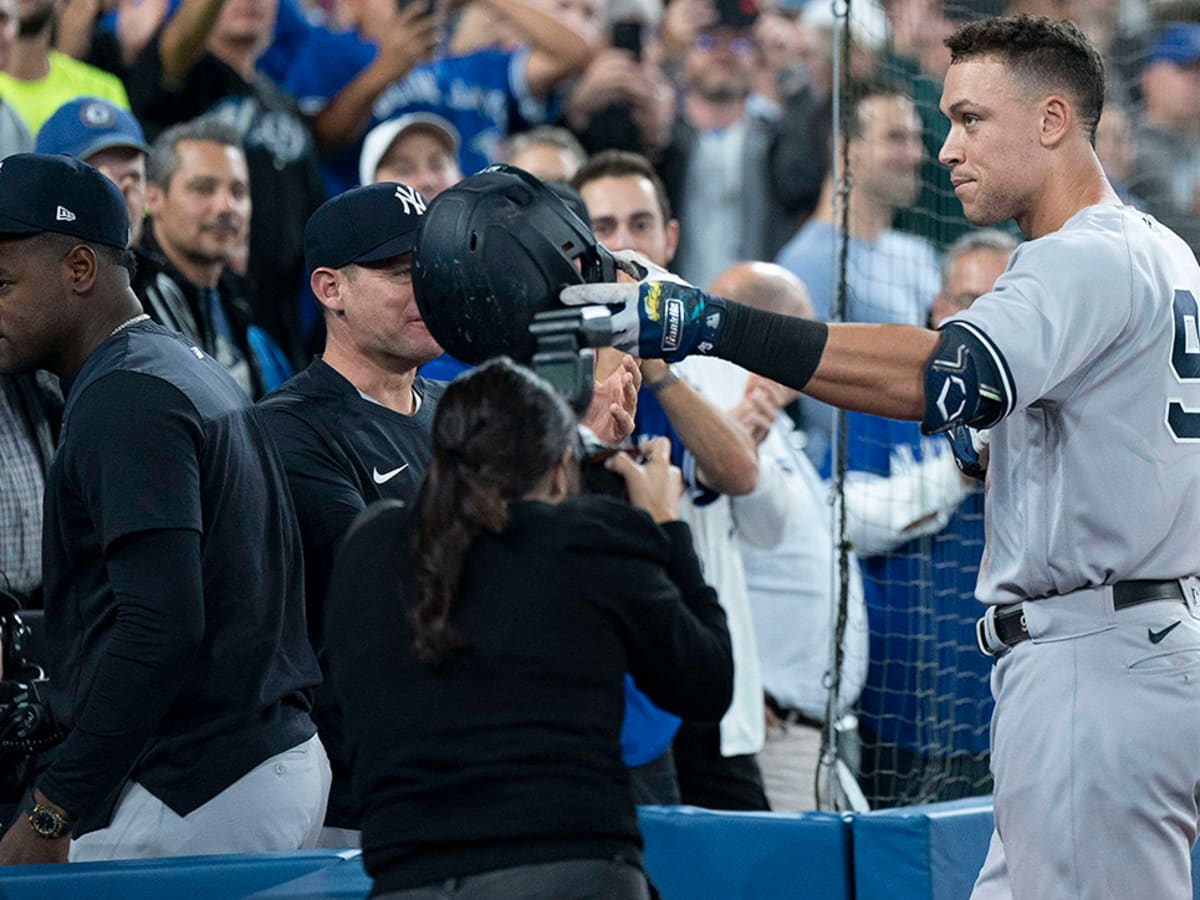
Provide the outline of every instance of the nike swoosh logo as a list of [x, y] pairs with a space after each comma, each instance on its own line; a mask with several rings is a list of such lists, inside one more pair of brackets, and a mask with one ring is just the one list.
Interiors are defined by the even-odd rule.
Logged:
[[395, 469], [385, 473], [380, 473], [376, 467], [373, 470], [372, 476], [375, 483], [381, 485], [387, 482], [406, 469], [407, 469], [409, 464], [405, 464]]
[[1148, 635], [1149, 639], [1152, 644], [1158, 644], [1172, 631], [1182, 623], [1178, 620], [1169, 626], [1157, 632], [1152, 630], [1148, 629]]

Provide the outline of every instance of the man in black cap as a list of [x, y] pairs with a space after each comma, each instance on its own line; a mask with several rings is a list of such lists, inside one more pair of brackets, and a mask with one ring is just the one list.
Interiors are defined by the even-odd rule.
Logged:
[[120, 190], [99, 171], [73, 158], [22, 154], [0, 163], [0, 372], [48, 369], [62, 380], [66, 405], [59, 449], [47, 479], [44, 542], [46, 654], [52, 712], [68, 735], [0, 843], [0, 864], [90, 859], [294, 849], [314, 843], [323, 817], [329, 781], [328, 764], [308, 712], [308, 691], [320, 678], [304, 632], [299, 535], [279, 459], [243, 394], [221, 366], [179, 335], [149, 321], [128, 284], [128, 216]]
[[[305, 369], [260, 402], [261, 417], [283, 458], [303, 537], [309, 632], [319, 657], [323, 650], [323, 610], [334, 546], [367, 504], [386, 498], [414, 499], [431, 455], [430, 437], [434, 410], [444, 385], [417, 376], [417, 367], [442, 353], [421, 319], [413, 294], [411, 274], [413, 242], [427, 201], [405, 184], [381, 183], [351, 190], [326, 202], [310, 217], [305, 230], [305, 253], [311, 288], [323, 311], [326, 329], [325, 351]], [[335, 774], [322, 842], [325, 846], [357, 846], [360, 815], [351, 794], [350, 775], [342, 742], [341, 716], [328, 681], [317, 690], [314, 713]]]
[[[424, 197], [407, 185], [386, 182], [355, 188], [324, 203], [308, 221], [305, 231], [305, 252], [311, 288], [323, 310], [327, 334], [324, 351], [306, 369], [260, 401], [261, 418], [277, 444], [284, 461], [303, 536], [310, 637], [322, 659], [324, 605], [334, 547], [356, 517], [369, 504], [388, 497], [413, 502], [430, 459], [433, 416], [445, 384], [418, 376], [417, 367], [442, 353], [421, 319], [412, 287], [412, 246], [427, 206]], [[323, 846], [356, 846], [362, 815], [353, 800], [339, 709], [328, 677], [316, 694], [314, 714], [335, 773], [322, 841]], [[602, 439], [622, 439], [633, 430], [632, 408], [636, 402], [636, 367], [629, 357], [605, 383], [586, 421]]]

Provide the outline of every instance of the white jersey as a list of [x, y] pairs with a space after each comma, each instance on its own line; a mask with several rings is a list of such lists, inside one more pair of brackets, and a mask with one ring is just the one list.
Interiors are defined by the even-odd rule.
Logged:
[[1077, 212], [1056, 232], [1019, 246], [993, 291], [950, 320], [965, 324], [997, 355], [1004, 373], [1007, 417], [991, 431], [986, 510], [987, 541], [976, 594], [985, 603], [1007, 603], [1131, 579], [1166, 580], [1200, 572], [1200, 336], [1197, 332], [1200, 267], [1186, 243], [1151, 217], [1131, 207], [1098, 204]]

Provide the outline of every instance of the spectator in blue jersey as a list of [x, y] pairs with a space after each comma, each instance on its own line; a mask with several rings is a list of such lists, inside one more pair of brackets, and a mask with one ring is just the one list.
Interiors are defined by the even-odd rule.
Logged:
[[276, 16], [277, 0], [182, 0], [175, 12], [143, 48], [129, 75], [130, 103], [151, 140], [168, 127], [211, 113], [236, 128], [242, 142], [249, 171], [253, 210], [247, 254], [230, 260], [231, 269], [249, 278], [248, 300], [255, 320], [298, 367], [308, 360], [308, 331], [315, 313], [303, 280], [303, 224], [323, 199], [312, 133], [293, 100], [255, 66], [271, 39]]
[[[984, 541], [982, 484], [962, 478], [941, 441], [921, 437], [917, 424], [848, 412], [846, 462], [849, 472], [845, 501], [848, 535], [862, 559], [870, 632], [869, 668], [859, 707], [861, 747], [860, 785], [872, 808], [952, 799], [989, 792], [990, 661], [977, 651], [972, 600]], [[1016, 241], [1001, 231], [968, 232], [947, 250], [942, 285], [932, 302], [930, 324], [935, 326], [988, 291], [1005, 268]]]
[[[357, 515], [375, 501], [391, 499], [413, 502], [430, 459], [430, 436], [435, 409], [446, 385], [418, 375], [417, 367], [442, 353], [421, 319], [412, 290], [412, 245], [426, 208], [425, 198], [405, 184], [381, 183], [353, 189], [324, 203], [306, 225], [305, 242], [311, 287], [323, 310], [326, 326], [325, 350], [307, 368], [261, 401], [260, 413], [283, 458], [303, 537], [309, 635], [324, 666], [326, 614], [338, 615], [337, 606], [324, 607], [335, 547]], [[316, 692], [314, 715], [329, 753], [334, 775], [322, 844], [329, 846], [356, 846], [363, 813], [352, 794], [341, 707], [328, 680]], [[632, 430], [638, 378], [631, 358], [596, 392], [599, 398], [586, 422], [605, 441], [622, 441]]]
[[[462, 51], [451, 41], [449, 54], [431, 58], [434, 23], [417, 13], [415, 3], [396, 13], [393, 0], [363, 0], [351, 7], [353, 31], [339, 33], [315, 32], [298, 52], [285, 85], [312, 119], [326, 156], [324, 171], [327, 192], [335, 195], [356, 183], [360, 143], [365, 132], [376, 124], [410, 112], [434, 112], [449, 121], [460, 134], [459, 166], [468, 175], [497, 160], [499, 143], [513, 129], [545, 123], [553, 92], [565, 79], [583, 69], [591, 58], [594, 27], [573, 27], [569, 18], [558, 17], [535, 0], [474, 0], [461, 14], [465, 25], [475, 13], [491, 13], [516, 27], [526, 43], [517, 47], [490, 46], [475, 38]], [[404, 28], [411, 37], [402, 42], [395, 36]], [[494, 31], [489, 31], [486, 40], [494, 40]]]

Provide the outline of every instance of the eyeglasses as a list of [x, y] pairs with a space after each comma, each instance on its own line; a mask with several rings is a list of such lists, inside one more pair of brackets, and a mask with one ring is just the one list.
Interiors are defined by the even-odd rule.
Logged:
[[694, 45], [699, 51], [711, 51], [719, 46], [727, 48], [736, 55], [745, 55], [751, 53], [754, 48], [754, 43], [750, 38], [739, 36], [732, 36], [705, 34], [700, 34], [695, 38]]

